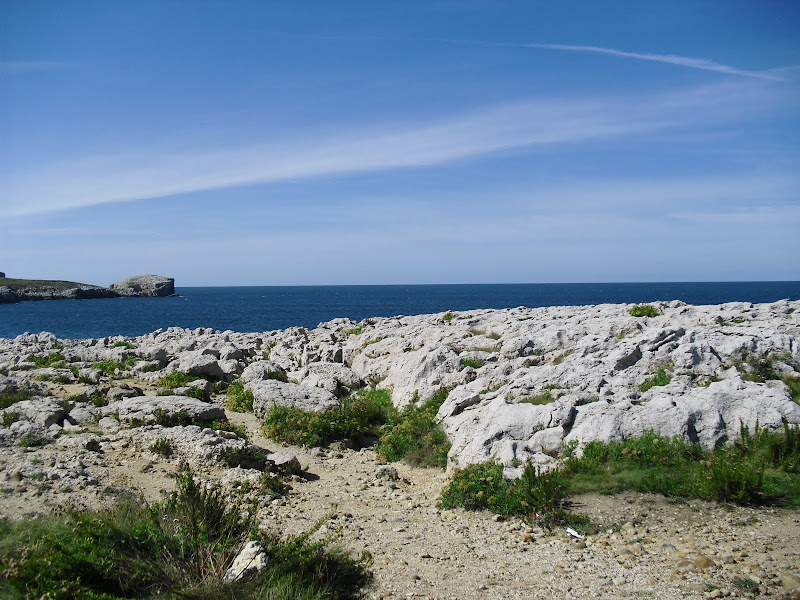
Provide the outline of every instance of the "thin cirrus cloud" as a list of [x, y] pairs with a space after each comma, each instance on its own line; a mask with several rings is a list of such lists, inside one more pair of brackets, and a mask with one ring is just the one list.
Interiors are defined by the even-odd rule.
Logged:
[[783, 81], [787, 80], [779, 73], [793, 72], [794, 67], [780, 68], [774, 68], [767, 71], [755, 71], [742, 69], [723, 64], [709, 59], [667, 54], [659, 54], [632, 52], [609, 48], [594, 46], [542, 43], [495, 42], [479, 40], [464, 40], [444, 38], [430, 38], [429, 41], [444, 42], [454, 44], [466, 44], [497, 47], [522, 48], [531, 48], [600, 54], [675, 65], [690, 68], [770, 81]]
[[736, 68], [707, 59], [688, 57], [677, 55], [669, 55], [631, 52], [608, 48], [591, 46], [556, 44], [538, 44], [527, 44], [523, 46], [543, 49], [560, 50], [564, 51], [593, 53], [664, 63], [697, 69], [753, 78], [776, 81], [783, 81], [782, 77], [773, 72], [753, 71]]
[[221, 151], [209, 144], [208, 149], [192, 150], [145, 146], [115, 153], [107, 149], [96, 156], [73, 157], [58, 164], [0, 175], [0, 215], [17, 216], [52, 212], [92, 205], [151, 198], [251, 184], [293, 180], [329, 175], [414, 167], [429, 167], [513, 149], [593, 142], [739, 118], [755, 110], [765, 110], [773, 98], [759, 83], [736, 83], [680, 90], [668, 93], [594, 98], [546, 98], [495, 106], [434, 122], [365, 127], [358, 134], [354, 125], [342, 130], [348, 133], [312, 140], [284, 140], [280, 143], [244, 143]]

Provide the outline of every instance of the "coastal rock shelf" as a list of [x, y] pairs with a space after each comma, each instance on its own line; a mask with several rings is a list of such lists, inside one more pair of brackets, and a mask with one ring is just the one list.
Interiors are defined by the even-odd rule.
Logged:
[[[736, 438], [743, 427], [775, 430], [800, 422], [800, 410], [788, 387], [800, 377], [798, 302], [783, 301], [770, 304], [731, 303], [717, 306], [693, 306], [677, 301], [650, 304], [648, 316], [633, 316], [630, 305], [612, 305], [471, 311], [417, 316], [368, 319], [359, 323], [339, 318], [310, 329], [298, 328], [260, 333], [171, 328], [135, 338], [60, 340], [45, 332], [0, 340], [0, 389], [28, 389], [44, 397], [27, 402], [40, 403], [43, 417], [27, 405], [10, 429], [0, 429], [0, 439], [12, 440], [29, 433], [28, 426], [48, 427], [40, 435], [54, 435], [70, 423], [75, 409], [86, 419], [84, 407], [72, 401], [53, 413], [51, 391], [39, 391], [41, 380], [100, 383], [103, 374], [91, 366], [106, 360], [118, 365], [116, 377], [131, 377], [152, 384], [167, 373], [179, 372], [214, 380], [240, 380], [254, 393], [256, 414], [262, 415], [273, 405], [297, 406], [306, 410], [329, 410], [354, 389], [369, 385], [391, 390], [397, 408], [424, 401], [445, 388], [450, 393], [437, 414], [452, 444], [448, 459], [450, 469], [494, 459], [509, 467], [530, 462], [550, 464], [567, 444], [579, 452], [587, 441], [618, 441], [652, 430], [711, 448]], [[113, 403], [96, 418], [109, 425], [109, 415], [115, 414]], [[275, 372], [290, 383], [276, 381]]]
[[[643, 308], [626, 305], [479, 310], [351, 321], [339, 318], [316, 326], [256, 333], [172, 328], [136, 337], [61, 339], [47, 332], [0, 340], [0, 518], [108, 505], [131, 492], [155, 503], [175, 486], [175, 475], [187, 464], [208, 489], [219, 489], [228, 498], [258, 502], [258, 526], [288, 535], [300, 535], [318, 526], [315, 540], [335, 537], [347, 552], [371, 560], [376, 582], [366, 597], [507, 598], [657, 597], [672, 600], [747, 596], [754, 588], [767, 595], [800, 594], [796, 511], [733, 506], [690, 500], [676, 504], [659, 496], [629, 492], [613, 497], [582, 494], [570, 499], [599, 529], [582, 539], [517, 518], [437, 507], [436, 501], [455, 468], [492, 459], [504, 463], [506, 476], [516, 476], [525, 462], [554, 467], [566, 447], [579, 454], [587, 442], [619, 440], [653, 430], [711, 447], [738, 437], [742, 426], [775, 430], [800, 422], [799, 301], [767, 304], [732, 303], [710, 307], [662, 301]], [[447, 471], [390, 464], [373, 448], [346, 441], [319, 448], [285, 446], [263, 437], [262, 417], [275, 406], [293, 406], [316, 412], [334, 409], [355, 390], [373, 386], [389, 390], [398, 408], [449, 391], [437, 415], [451, 443]], [[251, 390], [253, 412], [231, 412], [221, 388]]]

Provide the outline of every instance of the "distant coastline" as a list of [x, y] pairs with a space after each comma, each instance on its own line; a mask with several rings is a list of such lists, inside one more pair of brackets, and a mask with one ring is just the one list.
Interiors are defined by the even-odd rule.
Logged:
[[156, 275], [143, 275], [126, 278], [113, 284], [107, 288], [90, 284], [60, 280], [37, 280], [13, 278], [8, 278], [0, 271], [0, 304], [7, 304], [25, 301], [60, 300], [135, 297], [165, 297], [177, 295], [174, 288], [174, 279]]

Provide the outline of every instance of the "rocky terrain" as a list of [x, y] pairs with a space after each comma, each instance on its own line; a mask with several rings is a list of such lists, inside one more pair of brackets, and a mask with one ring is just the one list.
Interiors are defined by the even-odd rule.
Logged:
[[6, 278], [4, 274], [0, 274], [0, 304], [24, 301], [70, 299], [118, 298], [123, 297], [160, 297], [176, 295], [174, 288], [174, 279], [155, 275], [144, 275], [128, 278], [112, 284], [109, 288], [93, 285], [68, 281], [52, 280], [33, 280]]
[[[800, 421], [800, 409], [786, 385], [800, 378], [798, 302], [690, 306], [677, 301], [652, 304], [651, 316], [632, 316], [629, 305], [491, 310], [322, 323], [318, 327], [256, 333], [172, 328], [133, 338], [62, 340], [46, 332], [0, 340], [0, 445], [0, 516], [14, 518], [63, 506], [101, 506], [132, 489], [156, 500], [180, 464], [187, 464], [210, 485], [221, 486], [231, 494], [261, 495], [261, 524], [287, 534], [308, 530], [319, 518], [329, 518], [316, 535], [331, 538], [371, 563], [377, 579], [371, 597], [470, 598], [632, 597], [703, 598], [788, 594], [800, 586], [800, 560], [796, 543], [800, 529], [797, 511], [745, 508], [691, 501], [676, 504], [657, 496], [630, 494], [574, 497], [573, 511], [589, 516], [599, 529], [584, 539], [483, 513], [437, 509], [437, 498], [455, 468], [495, 458], [512, 478], [528, 462], [554, 467], [564, 446], [580, 453], [586, 442], [622, 440], [650, 429], [712, 448], [738, 437], [742, 425], [777, 430]], [[326, 411], [361, 386], [390, 389], [396, 407], [421, 402], [445, 388], [451, 391], [437, 414], [451, 442], [447, 471], [385, 463], [366, 440], [350, 440], [323, 448], [282, 447], [260, 434], [261, 417], [276, 404]], [[254, 394], [253, 413], [227, 412], [221, 382], [240, 382]], [[288, 470], [293, 472], [289, 494], [268, 495], [263, 481]], [[175, 372], [200, 378], [168, 389], [157, 383]]]

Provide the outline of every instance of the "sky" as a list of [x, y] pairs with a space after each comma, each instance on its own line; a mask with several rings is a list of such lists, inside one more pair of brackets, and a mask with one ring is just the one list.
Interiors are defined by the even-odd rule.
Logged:
[[174, 277], [178, 286], [573, 282], [800, 280], [800, 2], [761, 0], [640, 2], [459, 0], [399, 1], [74, 1], [5, 0], [0, 3], [0, 270], [10, 277], [60, 279], [106, 285], [130, 275], [152, 273]]

